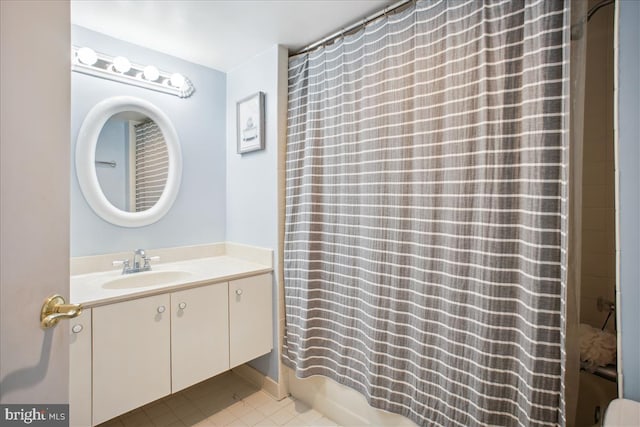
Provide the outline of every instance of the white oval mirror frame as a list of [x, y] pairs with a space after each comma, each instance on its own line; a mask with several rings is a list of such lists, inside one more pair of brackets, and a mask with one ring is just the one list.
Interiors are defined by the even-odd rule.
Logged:
[[[167, 115], [150, 102], [134, 97], [121, 96], [105, 99], [91, 109], [84, 120], [78, 134], [75, 159], [76, 171], [81, 190], [90, 207], [103, 219], [115, 225], [126, 227], [138, 227], [151, 224], [162, 218], [172, 206], [177, 196], [180, 185], [182, 170], [182, 157], [179, 139], [176, 131]], [[95, 165], [95, 153], [99, 135], [106, 121], [115, 114], [127, 111], [132, 111], [144, 114], [157, 123], [163, 134], [167, 146], [169, 161], [168, 174], [164, 191], [154, 206], [142, 212], [130, 212], [124, 211], [112, 205], [104, 194], [98, 180]]]

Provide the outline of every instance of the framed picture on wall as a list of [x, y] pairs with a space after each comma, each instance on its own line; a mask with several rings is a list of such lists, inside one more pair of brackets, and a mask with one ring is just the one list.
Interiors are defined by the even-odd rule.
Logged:
[[258, 150], [262, 150], [265, 148], [264, 125], [264, 102], [265, 94], [261, 91], [237, 102], [237, 153], [242, 154]]

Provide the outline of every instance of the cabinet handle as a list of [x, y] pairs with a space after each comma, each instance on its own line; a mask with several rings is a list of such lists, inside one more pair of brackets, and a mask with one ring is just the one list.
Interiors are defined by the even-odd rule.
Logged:
[[75, 324], [72, 328], [72, 332], [78, 334], [76, 333], [80, 333], [83, 329], [83, 326], [80, 324]]
[[186, 307], [188, 305], [184, 302], [180, 302], [178, 306], [180, 310], [181, 308], [183, 311]]
[[160, 306], [157, 308], [157, 312], [160, 313], [164, 313], [166, 308], [164, 307], [166, 306]]
[[234, 292], [239, 296], [242, 295], [243, 292], [242, 289], [238, 289]]

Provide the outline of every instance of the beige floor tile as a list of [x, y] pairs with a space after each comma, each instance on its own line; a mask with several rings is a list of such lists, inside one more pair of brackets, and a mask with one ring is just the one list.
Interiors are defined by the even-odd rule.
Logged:
[[153, 419], [165, 414], [171, 412], [171, 408], [163, 401], [158, 401], [160, 402], [155, 402], [145, 406], [142, 408], [149, 418]]
[[253, 426], [256, 427], [277, 427], [277, 424], [274, 422], [267, 418], [265, 418], [258, 423]]
[[216, 408], [212, 408], [210, 409], [203, 409], [200, 411], [205, 417], [206, 418], [210, 418], [218, 414], [223, 411], [224, 411], [224, 409]]
[[257, 391], [244, 399], [244, 401], [255, 408], [259, 407], [263, 405], [274, 401], [274, 399], [266, 393], [262, 391]]
[[178, 424], [182, 424], [182, 423], [177, 417], [177, 416], [172, 413], [170, 413], [153, 419], [151, 424], [148, 425], [152, 425], [156, 427], [168, 427], [171, 425], [178, 423]]
[[230, 387], [233, 396], [237, 399], [244, 399], [253, 394], [259, 391], [259, 389], [250, 384], [246, 383], [239, 383]]
[[296, 401], [293, 399], [289, 398], [288, 402], [285, 405], [283, 401], [283, 410], [287, 411], [296, 416], [299, 414], [296, 410]]
[[336, 427], [339, 425], [330, 419], [326, 417], [323, 417], [319, 419], [314, 421], [312, 425], [314, 426], [323, 427]]
[[209, 417], [208, 420], [213, 423], [213, 424], [218, 426], [227, 425], [236, 419], [236, 417], [228, 411], [226, 409], [224, 410], [219, 412], [214, 415]]
[[205, 419], [193, 425], [192, 427], [213, 427], [216, 425], [208, 419]]
[[310, 409], [304, 412], [297, 416], [299, 418], [310, 425], [314, 425], [312, 424], [317, 420], [321, 419], [324, 416], [321, 413], [311, 408], [308, 408]]
[[257, 407], [256, 409], [261, 412], [267, 416], [269, 416], [273, 414], [279, 410], [291, 404], [293, 399], [287, 398], [277, 401], [272, 399], [268, 402], [263, 405]]
[[176, 407], [181, 406], [188, 402], [188, 400], [182, 392], [173, 395], [169, 398], [164, 401], [165, 404], [172, 409]]
[[121, 417], [122, 422], [125, 427], [130, 427], [147, 426], [151, 424], [151, 420], [144, 411], [138, 410], [133, 412], [126, 414]]
[[285, 424], [294, 418], [295, 418], [295, 414], [290, 411], [288, 407], [286, 407], [279, 410], [270, 416], [269, 415], [269, 419], [273, 421], [278, 425], [283, 425]]
[[261, 413], [254, 409], [252, 409], [252, 410], [239, 418], [239, 419], [245, 423], [250, 426], [253, 426], [265, 419], [265, 416]]
[[200, 387], [196, 387], [194, 388], [190, 388], [184, 391], [184, 394], [187, 399], [192, 401], [197, 400], [207, 395], [207, 390], [204, 388]]
[[294, 399], [292, 405], [287, 405], [289, 406], [285, 407], [297, 416], [299, 416], [308, 412], [312, 409], [311, 408], [310, 406], [301, 401], [297, 400]]
[[195, 411], [197, 412], [190, 413], [190, 414], [179, 417], [182, 422], [187, 426], [192, 426], [197, 424], [205, 420], [207, 420], [208, 416], [199, 411]]
[[283, 408], [274, 402], [270, 402], [256, 408], [257, 412], [258, 411], [267, 417], [268, 417], [276, 412], [281, 409]]
[[240, 418], [246, 414], [254, 410], [255, 409], [251, 406], [245, 403], [244, 401], [240, 400], [227, 407], [226, 410], [227, 410], [233, 414], [236, 418]]
[[287, 427], [300, 427], [309, 426], [309, 424], [305, 422], [298, 417], [295, 417], [284, 425]]
[[110, 420], [102, 424], [100, 424], [100, 427], [122, 427], [124, 426], [122, 422], [119, 418], [115, 418], [117, 419]]
[[224, 403], [214, 399], [212, 400], [206, 399], [202, 399], [195, 402], [195, 406], [197, 407], [199, 411], [208, 417], [212, 416], [221, 411], [227, 408], [229, 405], [228, 403]]
[[238, 419], [237, 419], [228, 424], [229, 427], [249, 427], [247, 424]]
[[100, 425], [102, 427], [192, 427], [236, 426], [240, 427], [311, 426], [328, 426], [337, 427], [336, 423], [302, 402], [288, 397], [278, 402], [265, 392], [258, 389], [233, 373], [225, 373], [173, 395], [165, 397]]
[[195, 404], [190, 402], [191, 403], [188, 403], [172, 409], [173, 414], [174, 414], [180, 419], [187, 417], [199, 412], [198, 408]]

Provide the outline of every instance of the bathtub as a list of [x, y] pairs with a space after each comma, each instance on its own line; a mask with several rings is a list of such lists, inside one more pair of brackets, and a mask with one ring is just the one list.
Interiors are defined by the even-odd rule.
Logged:
[[575, 427], [590, 427], [601, 426], [605, 411], [609, 403], [617, 397], [617, 387], [616, 383], [582, 370], [580, 373], [577, 410]]

